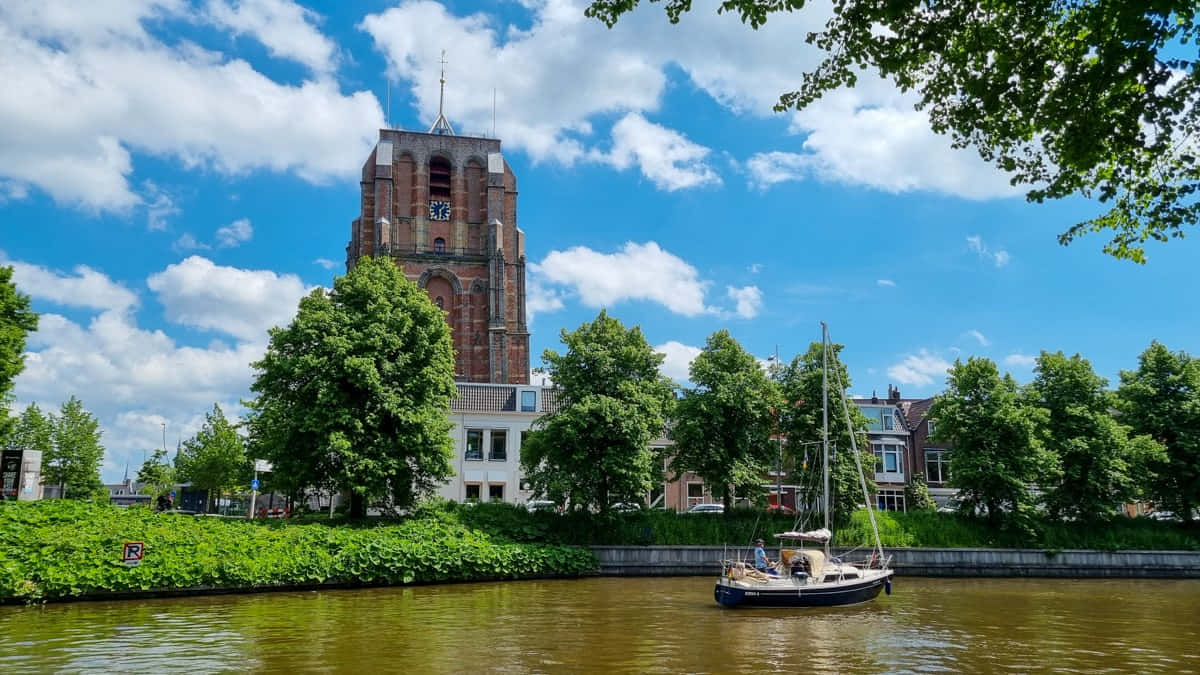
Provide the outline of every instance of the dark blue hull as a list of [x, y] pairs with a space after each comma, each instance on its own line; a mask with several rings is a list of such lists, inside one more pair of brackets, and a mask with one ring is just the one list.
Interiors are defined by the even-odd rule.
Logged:
[[848, 583], [834, 587], [818, 588], [809, 588], [745, 589], [718, 581], [714, 590], [715, 600], [721, 605], [731, 607], [740, 606], [789, 607], [822, 607], [846, 605], [864, 602], [874, 599], [886, 585], [890, 587], [891, 573], [885, 576], [856, 583]]

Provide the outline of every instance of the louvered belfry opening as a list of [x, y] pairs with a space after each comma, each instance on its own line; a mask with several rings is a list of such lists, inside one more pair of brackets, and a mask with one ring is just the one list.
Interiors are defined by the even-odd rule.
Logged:
[[439, 157], [434, 157], [430, 159], [429, 178], [429, 192], [431, 200], [449, 200], [451, 195], [451, 165], [447, 159]]

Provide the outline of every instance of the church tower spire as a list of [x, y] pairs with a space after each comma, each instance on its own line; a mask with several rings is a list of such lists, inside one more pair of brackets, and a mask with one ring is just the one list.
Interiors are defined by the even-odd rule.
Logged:
[[441, 61], [440, 93], [439, 96], [439, 110], [438, 115], [434, 123], [429, 130], [429, 134], [451, 135], [455, 135], [454, 131], [444, 114], [444, 91], [445, 79], [444, 66], [446, 65], [445, 56], [445, 50], [442, 50]]

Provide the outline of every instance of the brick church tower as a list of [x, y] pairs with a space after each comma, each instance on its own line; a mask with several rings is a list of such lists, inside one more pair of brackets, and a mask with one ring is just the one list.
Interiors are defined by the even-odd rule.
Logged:
[[446, 312], [456, 354], [456, 379], [465, 382], [527, 384], [529, 376], [529, 335], [526, 323], [524, 234], [516, 225], [517, 180], [500, 153], [500, 141], [495, 139], [456, 136], [441, 112], [429, 134], [382, 128], [378, 142], [363, 167], [361, 183], [361, 215], [353, 221], [347, 252], [347, 270], [362, 256], [388, 256]]

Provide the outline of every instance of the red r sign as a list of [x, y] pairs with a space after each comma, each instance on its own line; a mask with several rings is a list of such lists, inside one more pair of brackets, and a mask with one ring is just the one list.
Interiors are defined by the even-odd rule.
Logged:
[[143, 542], [125, 542], [124, 545], [122, 558], [125, 565], [130, 567], [139, 565], [142, 560], [144, 551], [144, 546]]

